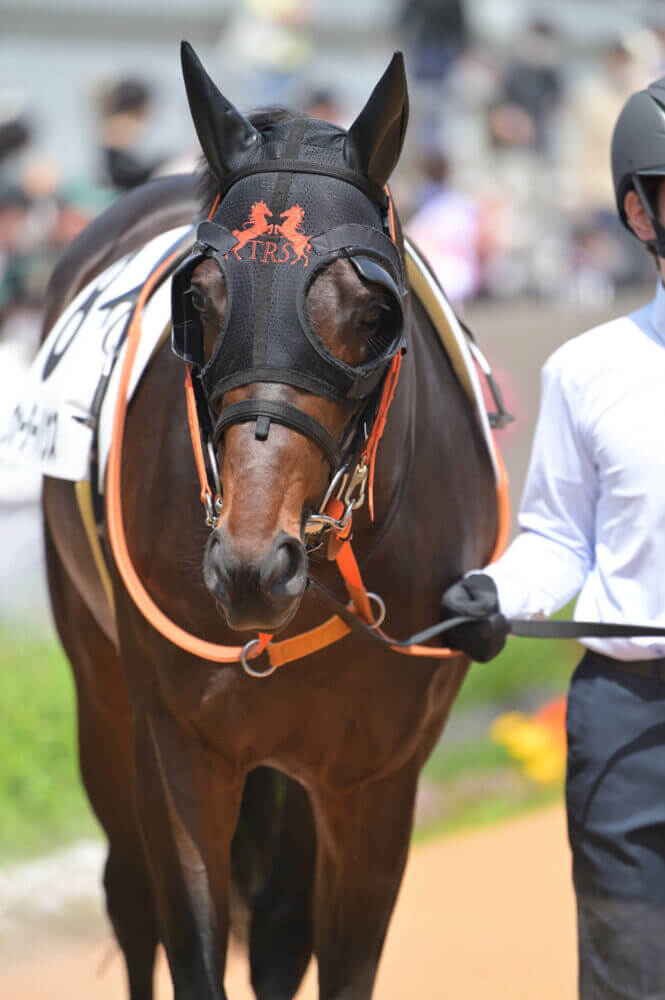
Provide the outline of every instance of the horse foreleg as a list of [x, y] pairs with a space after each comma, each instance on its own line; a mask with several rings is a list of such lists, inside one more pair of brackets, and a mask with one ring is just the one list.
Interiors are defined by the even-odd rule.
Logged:
[[321, 1000], [368, 1000], [371, 996], [378, 963], [407, 858], [419, 768], [411, 762], [406, 768], [388, 778], [345, 791], [316, 790], [313, 797], [318, 839], [314, 925]]
[[300, 785], [289, 778], [282, 816], [282, 823], [269, 875], [263, 887], [254, 900], [250, 930], [250, 950], [251, 982], [258, 1000], [288, 1000], [295, 996], [312, 954], [312, 887], [315, 863], [316, 837], [308, 792]]
[[137, 713], [135, 724], [135, 754], [137, 809], [153, 881], [161, 935], [166, 951], [174, 986], [174, 1000], [225, 1000], [223, 981], [229, 925], [229, 893], [230, 843], [237, 819], [243, 780], [224, 782], [216, 775], [218, 760], [191, 734], [166, 715]]
[[154, 958], [158, 937], [152, 891], [135, 814], [132, 786], [132, 716], [121, 665], [116, 650], [99, 626], [67, 573], [55, 547], [47, 523], [45, 534], [47, 570], [54, 617], [61, 640], [72, 666], [76, 683], [79, 755], [82, 778], [92, 806], [108, 837], [109, 849], [104, 875], [107, 910], [125, 959], [131, 1000], [152, 1000]]

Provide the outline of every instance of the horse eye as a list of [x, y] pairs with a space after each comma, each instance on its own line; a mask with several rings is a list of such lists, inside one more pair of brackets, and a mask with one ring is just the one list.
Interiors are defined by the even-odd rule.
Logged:
[[372, 306], [366, 311], [365, 318], [366, 322], [374, 324], [380, 320], [381, 316], [381, 309], [377, 303]]
[[384, 320], [387, 308], [383, 303], [373, 302], [368, 305], [364, 311], [360, 321], [361, 327], [367, 329], [376, 327]]
[[192, 285], [189, 290], [188, 294], [190, 295], [191, 303], [194, 309], [201, 312], [204, 312], [206, 308], [206, 303], [205, 296], [201, 289], [197, 285]]
[[360, 323], [360, 330], [362, 338], [369, 352], [370, 357], [378, 358], [386, 353], [394, 343], [398, 327], [399, 315], [397, 308], [384, 301], [374, 301], [367, 306]]

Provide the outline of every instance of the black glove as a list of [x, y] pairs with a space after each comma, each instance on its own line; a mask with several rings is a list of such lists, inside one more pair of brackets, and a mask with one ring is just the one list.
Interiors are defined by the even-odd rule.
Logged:
[[443, 635], [444, 643], [452, 649], [459, 649], [466, 653], [475, 661], [486, 662], [492, 659], [503, 649], [508, 631], [506, 619], [500, 612], [496, 586], [493, 579], [487, 575], [478, 573], [460, 580], [453, 584], [444, 592], [441, 602], [442, 619], [463, 616], [478, 618], [478, 622], [456, 627]]

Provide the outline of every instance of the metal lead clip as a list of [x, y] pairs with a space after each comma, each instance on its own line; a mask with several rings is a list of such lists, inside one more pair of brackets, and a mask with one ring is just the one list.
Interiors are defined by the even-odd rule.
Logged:
[[[366, 493], [366, 486], [369, 468], [364, 459], [354, 467], [343, 496], [344, 511], [340, 519], [324, 513], [320, 513], [309, 516], [308, 525], [321, 525], [323, 529], [331, 529], [337, 532], [343, 531], [348, 525], [354, 511], [364, 504]], [[321, 508], [323, 511], [332, 493], [332, 488], [329, 488]], [[330, 487], [336, 483], [340, 473], [338, 473]]]
[[[355, 510], [362, 506], [365, 500], [368, 471], [368, 466], [364, 459], [355, 467], [353, 472], [347, 489], [344, 497], [345, 509], [345, 518], [347, 510]], [[354, 498], [354, 490], [359, 489], [358, 496]]]
[[209, 493], [205, 498], [206, 518], [205, 522], [207, 527], [215, 528], [222, 513], [223, 503], [221, 496], [215, 495], [214, 501]]

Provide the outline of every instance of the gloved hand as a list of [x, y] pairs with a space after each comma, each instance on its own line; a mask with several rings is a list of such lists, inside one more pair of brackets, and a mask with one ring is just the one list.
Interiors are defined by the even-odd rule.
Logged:
[[492, 659], [503, 649], [508, 631], [506, 619], [500, 612], [496, 586], [493, 579], [485, 574], [478, 573], [459, 580], [453, 584], [444, 592], [441, 602], [442, 620], [459, 616], [478, 617], [478, 622], [456, 627], [443, 635], [444, 643], [452, 649], [459, 649], [466, 653], [475, 661], [486, 662]]

